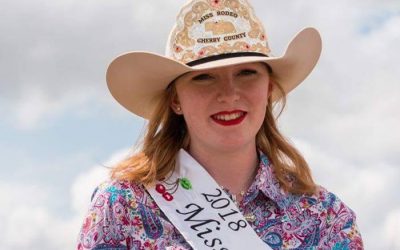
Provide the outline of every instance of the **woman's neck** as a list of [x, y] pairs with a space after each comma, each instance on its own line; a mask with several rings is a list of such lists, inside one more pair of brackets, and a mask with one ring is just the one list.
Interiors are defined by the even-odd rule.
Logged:
[[189, 147], [189, 152], [193, 158], [197, 160], [208, 172], [216, 181], [221, 186], [229, 190], [231, 194], [238, 194], [243, 191], [247, 191], [254, 179], [259, 161], [256, 146], [254, 145], [250, 145], [236, 150], [224, 151], [219, 150], [193, 147]]

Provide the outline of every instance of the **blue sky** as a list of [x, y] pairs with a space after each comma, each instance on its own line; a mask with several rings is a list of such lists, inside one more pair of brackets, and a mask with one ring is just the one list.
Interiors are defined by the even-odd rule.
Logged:
[[[107, 89], [104, 76], [107, 65], [117, 55], [130, 50], [145, 50], [163, 54], [166, 40], [180, 6], [185, 0], [156, 0], [152, 1], [126, 0], [112, 1], [98, 0], [22, 1], [0, 0], [0, 116], [0, 195], [2, 199], [0, 211], [0, 249], [73, 249], [92, 189], [107, 176], [107, 168], [128, 154], [144, 129], [145, 121], [127, 112], [113, 100]], [[288, 106], [279, 123], [282, 130], [304, 154], [312, 169], [316, 180], [343, 199], [358, 215], [358, 221], [367, 249], [400, 249], [400, 197], [399, 191], [400, 163], [400, 115], [398, 109], [400, 105], [400, 47], [400, 2], [393, 0], [339, 1], [293, 1], [251, 0], [258, 15], [265, 25], [273, 54], [280, 55], [291, 38], [303, 27], [314, 26], [320, 30], [323, 41], [323, 52], [320, 62], [310, 77], [289, 96]]]

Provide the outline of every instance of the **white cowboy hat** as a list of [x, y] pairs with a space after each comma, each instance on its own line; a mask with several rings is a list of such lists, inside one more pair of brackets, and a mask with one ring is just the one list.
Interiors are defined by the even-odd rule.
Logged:
[[[275, 78], [283, 88], [286, 94], [300, 84], [310, 73], [318, 61], [321, 51], [321, 39], [317, 30], [313, 28], [306, 28], [299, 32], [290, 42], [283, 56], [276, 57], [271, 55], [263, 25], [254, 14], [254, 10], [246, 0], [192, 0], [182, 8], [177, 17], [177, 22], [171, 32], [168, 42], [165, 56], [153, 53], [136, 51], [126, 53], [119, 56], [112, 61], [108, 68], [106, 76], [109, 90], [115, 99], [128, 110], [144, 118], [149, 119], [162, 93], [171, 82], [181, 75], [189, 72], [252, 62], [265, 62], [271, 67]], [[276, 101], [281, 97], [275, 87], [272, 93], [272, 100]]]

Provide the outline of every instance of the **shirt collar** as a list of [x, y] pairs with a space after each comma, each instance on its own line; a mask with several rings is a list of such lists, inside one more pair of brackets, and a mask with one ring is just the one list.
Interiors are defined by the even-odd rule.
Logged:
[[244, 199], [244, 205], [256, 198], [260, 192], [275, 202], [282, 209], [287, 207], [292, 199], [288, 199], [289, 194], [282, 190], [280, 186], [279, 181], [276, 179], [274, 171], [270, 162], [267, 156], [263, 153], [259, 152], [260, 157], [260, 161], [258, 171], [256, 176], [248, 191], [246, 196]]

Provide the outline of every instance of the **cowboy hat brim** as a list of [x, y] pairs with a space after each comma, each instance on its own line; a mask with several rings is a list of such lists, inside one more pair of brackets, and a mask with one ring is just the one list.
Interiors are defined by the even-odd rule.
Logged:
[[[112, 61], [107, 70], [106, 77], [109, 90], [115, 99], [124, 107], [135, 114], [147, 119], [149, 119], [159, 99], [163, 92], [170, 83], [178, 77], [188, 72], [204, 70], [252, 62], [265, 62], [272, 68], [274, 79], [279, 82], [286, 94], [288, 93], [301, 83], [310, 73], [316, 64], [320, 56], [322, 45], [321, 39], [317, 30], [313, 28], [306, 28], [299, 32], [292, 40], [289, 44], [283, 56], [279, 57], [264, 57], [256, 56], [234, 57], [207, 62], [192, 67], [161, 55], [145, 52], [129, 52], [119, 56]], [[275, 87], [272, 93], [272, 100], [275, 101], [279, 100], [281, 96]]]

